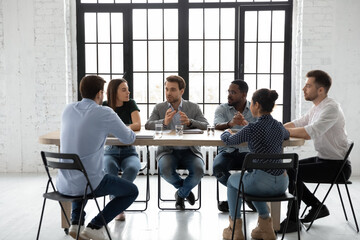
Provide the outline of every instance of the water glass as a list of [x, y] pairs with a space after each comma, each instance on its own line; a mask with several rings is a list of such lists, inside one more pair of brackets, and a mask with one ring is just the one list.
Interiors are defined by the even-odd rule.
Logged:
[[207, 135], [210, 136], [210, 135], [214, 136], [215, 131], [215, 127], [212, 125], [207, 125]]
[[155, 136], [160, 137], [162, 136], [163, 130], [163, 124], [155, 124]]
[[177, 136], [179, 136], [183, 135], [183, 125], [175, 125], [175, 131]]

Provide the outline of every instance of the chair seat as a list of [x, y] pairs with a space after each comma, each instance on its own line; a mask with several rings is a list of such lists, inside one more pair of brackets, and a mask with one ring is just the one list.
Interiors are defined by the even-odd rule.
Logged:
[[[287, 192], [284, 193], [284, 194], [277, 196], [266, 196], [268, 197], [261, 196], [257, 196], [245, 194], [244, 196], [247, 201], [258, 201], [275, 202], [284, 201], [295, 200], [295, 196]], [[242, 196], [242, 194], [239, 195]]]
[[[81, 201], [83, 199], [83, 195], [79, 196], [72, 196], [64, 195], [60, 193], [57, 191], [53, 192], [44, 193], [43, 196], [45, 198], [53, 200], [65, 202], [72, 201]], [[87, 194], [87, 199], [92, 199], [94, 198], [93, 195], [89, 194], [88, 196]], [[98, 197], [100, 197], [99, 195]]]

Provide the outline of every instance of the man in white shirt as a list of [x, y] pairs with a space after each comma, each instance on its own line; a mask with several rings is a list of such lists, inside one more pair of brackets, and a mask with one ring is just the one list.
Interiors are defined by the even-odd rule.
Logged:
[[[301, 199], [307, 206], [311, 206], [309, 213], [300, 221], [304, 223], [311, 222], [315, 214], [317, 209], [321, 203], [303, 183], [309, 181], [331, 181], [335, 177], [348, 149], [348, 144], [347, 135], [345, 127], [345, 120], [343, 112], [339, 104], [333, 99], [328, 97], [328, 92], [331, 86], [332, 81], [330, 76], [326, 72], [319, 70], [314, 70], [307, 73], [307, 81], [303, 89], [305, 100], [312, 101], [314, 105], [307, 114], [300, 118], [288, 123], [284, 124], [285, 128], [289, 131], [291, 137], [297, 137], [313, 140], [315, 149], [318, 153], [317, 156], [301, 160], [299, 162], [298, 176], [297, 183], [298, 202], [300, 207]], [[296, 209], [293, 207], [290, 214], [289, 224], [286, 232], [293, 232], [297, 231], [296, 220]], [[326, 206], [323, 204], [316, 219], [328, 216], [329, 212]], [[351, 174], [351, 167], [349, 159], [343, 170], [344, 175], [347, 180]], [[284, 232], [285, 220], [281, 224], [280, 232]], [[289, 171], [289, 175], [294, 174]], [[288, 190], [293, 191], [293, 189]]]
[[[65, 109], [62, 115], [61, 126], [61, 134], [60, 139], [61, 153], [74, 153], [79, 156], [86, 170], [93, 189], [96, 196], [114, 195], [115, 197], [105, 207], [102, 211], [106, 224], [130, 206], [136, 198], [138, 194], [138, 189], [133, 183], [116, 176], [105, 174], [103, 168], [104, 146], [107, 136], [111, 134], [118, 138], [122, 143], [129, 144], [133, 143], [136, 137], [134, 132], [124, 124], [115, 112], [111, 108], [102, 106], [105, 80], [98, 76], [86, 76], [81, 80], [79, 89], [83, 99], [81, 101], [69, 104]], [[81, 172], [77, 171], [60, 170], [58, 174], [57, 185], [58, 190], [63, 194], [73, 196], [83, 195], [86, 184], [86, 180]], [[108, 239], [105, 229], [103, 220], [100, 214], [97, 214], [80, 234], [80, 239]], [[85, 215], [80, 220], [81, 202], [72, 202], [71, 226], [68, 233], [74, 238], [76, 238], [78, 227], [83, 228]]]

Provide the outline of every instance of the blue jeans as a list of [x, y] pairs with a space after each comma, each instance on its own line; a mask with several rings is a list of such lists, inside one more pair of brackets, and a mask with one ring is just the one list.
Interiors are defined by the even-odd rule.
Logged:
[[[245, 193], [256, 196], [274, 196], [283, 194], [286, 190], [288, 186], [289, 180], [288, 175], [285, 173], [278, 176], [272, 175], [261, 170], [254, 170], [251, 172], [246, 172], [243, 177], [244, 189]], [[227, 192], [229, 207], [229, 214], [232, 219], [237, 218], [241, 218], [240, 210], [241, 210], [242, 199], [240, 197], [238, 207], [237, 214], [235, 217], [235, 212], [236, 202], [241, 173], [236, 173], [231, 175], [228, 181], [227, 186]], [[252, 202], [260, 216], [266, 218], [269, 214], [268, 208], [266, 202]]]
[[[123, 172], [122, 173], [122, 178], [132, 182], [134, 181], [141, 167], [139, 158], [134, 146], [110, 146], [105, 146], [104, 161], [105, 173], [115, 176], [118, 176], [119, 171]], [[113, 199], [113, 196], [109, 197]]]
[[[161, 157], [158, 162], [158, 165], [161, 176], [168, 182], [178, 189], [178, 195], [183, 198], [186, 198], [194, 187], [199, 184], [204, 174], [205, 169], [203, 160], [192, 153], [192, 151], [188, 149], [180, 150], [174, 149], [172, 154], [167, 154]], [[177, 168], [187, 169], [189, 171], [189, 175], [183, 180], [176, 171]]]
[[[138, 191], [137, 187], [133, 183], [115, 176], [110, 175], [106, 174], [98, 186], [94, 191], [95, 196], [103, 196], [111, 194], [115, 196], [105, 207], [102, 211], [106, 224], [110, 222], [113, 218], [126, 209], [134, 202], [138, 195]], [[83, 214], [83, 219], [79, 222], [80, 215], [81, 209], [81, 201], [77, 202], [72, 202], [72, 211], [71, 218], [72, 222], [77, 222], [82, 225], [84, 224], [85, 214], [85, 210]], [[99, 212], [99, 214], [91, 220], [91, 223], [95, 225], [100, 227], [104, 225], [103, 220]]]
[[241, 170], [243, 163], [245, 157], [248, 152], [240, 152], [237, 150], [234, 151], [229, 153], [230, 152], [223, 151], [217, 154], [217, 155], [214, 160], [213, 165], [213, 176], [215, 176], [219, 182], [225, 186], [227, 186], [227, 182], [230, 176], [231, 175], [229, 171], [232, 170]]

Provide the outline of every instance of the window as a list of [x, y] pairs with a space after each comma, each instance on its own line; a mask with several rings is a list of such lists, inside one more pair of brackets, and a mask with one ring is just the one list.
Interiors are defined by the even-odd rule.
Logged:
[[227, 90], [231, 81], [238, 78], [244, 79], [249, 85], [248, 101], [255, 90], [263, 87], [275, 89], [280, 94], [273, 116], [281, 121], [290, 121], [291, 57], [291, 25], [292, 1], [268, 0], [180, 0], [77, 0], [78, 81], [85, 75], [98, 74], [108, 81], [113, 78], [124, 77], [128, 81], [131, 94], [138, 104], [143, 121], [148, 118], [155, 104], [164, 101], [164, 82], [166, 77], [173, 74], [181, 75], [188, 84], [183, 97], [199, 104], [209, 122], [213, 121], [215, 108], [221, 103], [227, 102]]

